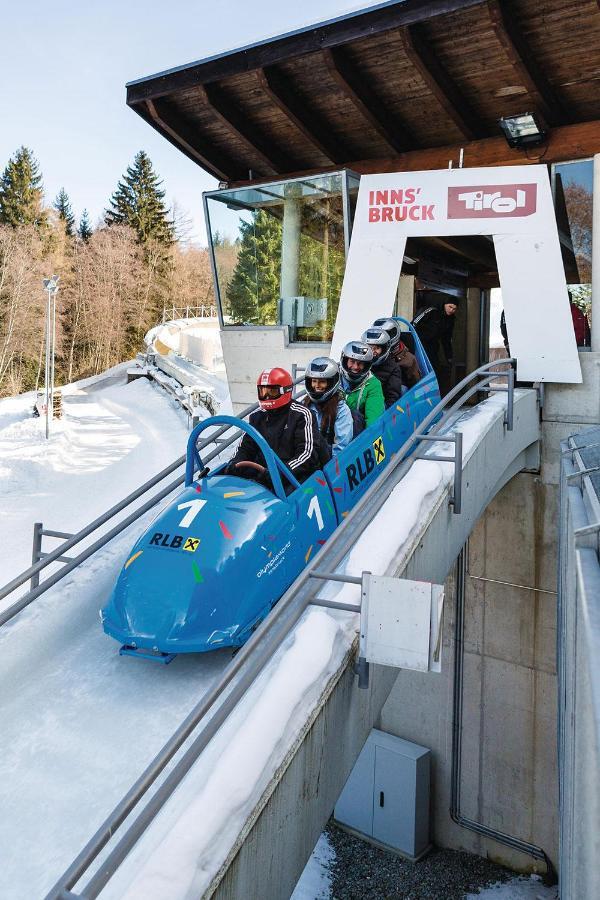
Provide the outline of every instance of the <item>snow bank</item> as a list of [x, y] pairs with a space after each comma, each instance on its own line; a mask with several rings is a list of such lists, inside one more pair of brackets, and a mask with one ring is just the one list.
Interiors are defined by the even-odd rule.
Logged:
[[558, 900], [558, 886], [544, 886], [540, 877], [534, 874], [528, 878], [520, 876], [504, 883], [498, 883], [482, 890], [478, 893], [465, 895], [464, 900]]
[[328, 900], [331, 896], [331, 878], [330, 867], [335, 859], [335, 851], [326, 833], [322, 833], [290, 899], [291, 900]]
[[274, 771], [283, 763], [290, 746], [301, 733], [325, 686], [337, 670], [354, 637], [355, 629], [350, 617], [338, 620], [321, 609], [311, 609], [306, 613], [214, 739], [103, 893], [102, 897], [151, 900], [200, 897], [224, 862], [242, 827], [271, 780]]

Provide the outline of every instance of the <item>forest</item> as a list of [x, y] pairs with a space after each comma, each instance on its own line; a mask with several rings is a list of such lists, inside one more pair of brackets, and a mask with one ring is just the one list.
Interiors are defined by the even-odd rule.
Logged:
[[[21, 146], [10, 159], [0, 177], [0, 397], [35, 389], [43, 382], [46, 295], [41, 281], [53, 273], [60, 276], [57, 298], [56, 354], [56, 381], [58, 385], [98, 373], [119, 362], [133, 358], [142, 347], [144, 334], [172, 308], [215, 304], [208, 249], [191, 245], [186, 237], [190, 227], [178, 210], [166, 208], [161, 183], [146, 152], [140, 151], [119, 182], [100, 221], [92, 226], [85, 210], [77, 223], [73, 214], [67, 191], [63, 188], [50, 206], [45, 205], [40, 168], [31, 150]], [[231, 267], [235, 266], [236, 251], [233, 246], [229, 255]]]

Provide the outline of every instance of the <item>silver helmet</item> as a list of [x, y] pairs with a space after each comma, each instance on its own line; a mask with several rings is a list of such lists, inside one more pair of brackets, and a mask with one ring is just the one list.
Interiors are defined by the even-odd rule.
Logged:
[[[333, 396], [339, 387], [340, 381], [339, 366], [333, 359], [325, 357], [317, 357], [308, 364], [305, 370], [305, 384], [306, 392], [311, 401], [317, 404], [323, 403]], [[312, 379], [326, 380], [328, 385], [324, 391], [316, 391], [312, 386]]]
[[387, 358], [391, 350], [392, 345], [390, 336], [387, 331], [380, 327], [371, 327], [364, 332], [362, 336], [362, 341], [372, 347], [381, 347], [381, 352], [378, 356], [374, 352], [373, 368], [381, 365]]
[[372, 327], [380, 328], [387, 332], [390, 338], [391, 344], [390, 349], [392, 349], [400, 342], [401, 330], [397, 322], [392, 318], [387, 318], [379, 318], [374, 321]]
[[[369, 376], [371, 367], [373, 362], [373, 353], [370, 347], [362, 341], [351, 341], [344, 346], [341, 353], [340, 367], [343, 378], [353, 390], [360, 386]], [[351, 359], [358, 360], [364, 364], [362, 372], [352, 372], [348, 367], [348, 361]]]

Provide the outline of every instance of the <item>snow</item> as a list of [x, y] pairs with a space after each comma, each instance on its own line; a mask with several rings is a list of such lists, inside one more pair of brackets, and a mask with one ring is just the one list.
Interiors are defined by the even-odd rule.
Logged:
[[558, 900], [558, 886], [545, 886], [539, 876], [532, 875], [528, 877], [520, 876], [503, 883], [498, 883], [482, 890], [478, 893], [465, 895], [464, 900]]
[[[103, 634], [96, 618], [128, 550], [153, 515], [148, 514], [0, 630], [0, 681], [12, 688], [0, 694], [0, 782], [2, 791], [0, 897], [19, 900], [44, 894], [214, 680], [230, 657], [228, 653], [181, 657], [168, 668], [117, 655], [117, 645]], [[236, 842], [294, 743], [301, 738], [329, 681], [336, 675], [354, 639], [358, 623], [356, 615], [310, 607], [102, 893], [102, 898], [186, 898], [199, 897], [236, 847]], [[0, 465], [5, 475], [0, 520], [4, 550], [0, 571], [1, 583], [30, 563], [32, 521], [60, 530], [74, 532], [183, 452], [186, 436], [184, 415], [159, 387], [143, 379], [124, 385], [124, 369], [71, 387], [64, 392], [65, 419], [54, 426], [50, 442], [43, 440], [43, 422], [30, 418], [31, 396], [0, 401]], [[416, 534], [441, 498], [454, 469], [450, 463], [417, 462], [358, 540], [344, 567], [348, 572], [385, 571], [392, 559], [410, 552]], [[465, 458], [506, 399], [497, 395], [460, 418]], [[437, 445], [430, 452], [450, 452], [451, 445]], [[326, 897], [326, 877], [316, 888]], [[357, 590], [351, 584], [338, 593]]]
[[335, 859], [335, 851], [326, 833], [322, 833], [290, 899], [291, 900], [328, 900], [331, 895], [331, 880], [330, 867]]
[[269, 787], [273, 774], [284, 761], [290, 745], [302, 732], [328, 680], [333, 676], [354, 638], [355, 628], [349, 616], [337, 618], [319, 609], [311, 609], [306, 613], [253, 685], [104, 891], [101, 897], [152, 900], [168, 898], [193, 898], [201, 896], [221, 867], [257, 800]]
[[[29, 606], [0, 631], [0, 719], [2, 726], [0, 741], [0, 848], [0, 896], [5, 900], [24, 900], [43, 896], [230, 660], [228, 653], [183, 657], [169, 667], [118, 656], [118, 644], [103, 634], [98, 617], [128, 550], [154, 515], [152, 511]], [[125, 385], [127, 365], [63, 389], [64, 419], [53, 422], [50, 441], [44, 439], [44, 421], [32, 417], [33, 394], [0, 401], [1, 539], [0, 584], [30, 565], [32, 524], [41, 519], [46, 527], [69, 532], [77, 530], [184, 453], [187, 435], [185, 414], [163, 390], [144, 378]]]

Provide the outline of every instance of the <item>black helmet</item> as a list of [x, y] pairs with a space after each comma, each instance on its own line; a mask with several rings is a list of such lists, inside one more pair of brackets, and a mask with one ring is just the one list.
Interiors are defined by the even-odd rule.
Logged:
[[[325, 357], [317, 357], [308, 364], [305, 370], [305, 386], [307, 395], [314, 403], [318, 404], [323, 403], [331, 397], [339, 387], [340, 381], [339, 366], [333, 359]], [[325, 391], [318, 392], [313, 389], [311, 383], [312, 379], [319, 379], [326, 380], [328, 385]]]
[[364, 332], [362, 336], [362, 341], [371, 347], [376, 346], [381, 347], [383, 352], [378, 356], [374, 356], [373, 367], [377, 367], [386, 360], [391, 350], [391, 338], [387, 331], [379, 327], [371, 327]]
[[388, 333], [391, 342], [390, 349], [393, 349], [400, 341], [401, 330], [398, 324], [391, 318], [378, 318], [373, 323], [373, 327], [380, 328]]
[[[370, 347], [361, 341], [351, 341], [344, 346], [341, 353], [340, 365], [341, 371], [345, 381], [350, 385], [353, 390], [360, 386], [366, 379], [369, 375], [373, 360], [373, 353]], [[365, 364], [362, 372], [358, 373], [351, 372], [348, 368], [347, 364], [349, 359], [357, 360]]]

